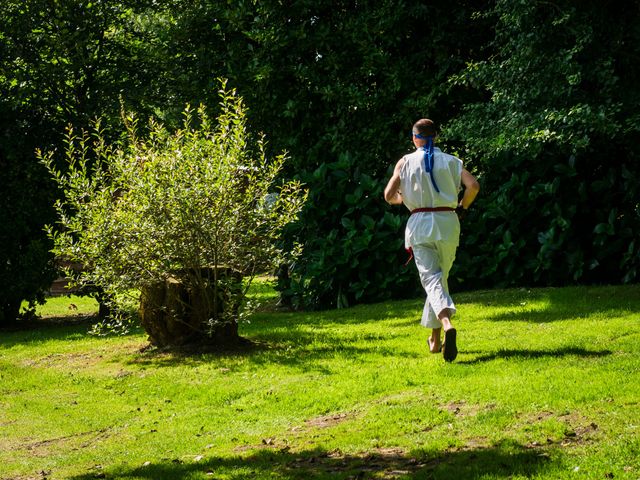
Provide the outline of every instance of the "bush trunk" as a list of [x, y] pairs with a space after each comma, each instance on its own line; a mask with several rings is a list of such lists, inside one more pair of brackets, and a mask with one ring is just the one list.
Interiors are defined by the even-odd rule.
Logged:
[[151, 344], [161, 347], [192, 345], [225, 345], [234, 344], [239, 341], [237, 316], [242, 285], [242, 277], [240, 273], [225, 267], [219, 267], [178, 272], [165, 280], [148, 285], [142, 289], [139, 313], [142, 325], [149, 336]]

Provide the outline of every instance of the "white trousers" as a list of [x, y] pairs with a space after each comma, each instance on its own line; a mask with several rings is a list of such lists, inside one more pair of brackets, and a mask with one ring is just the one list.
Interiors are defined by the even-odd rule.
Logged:
[[425, 290], [427, 296], [422, 314], [421, 325], [427, 328], [441, 328], [442, 324], [438, 317], [439, 313], [446, 308], [450, 309], [451, 317], [455, 314], [456, 309], [448, 289], [448, 275], [455, 259], [457, 245], [449, 242], [438, 241], [416, 245], [412, 247], [415, 261], [422, 285]]

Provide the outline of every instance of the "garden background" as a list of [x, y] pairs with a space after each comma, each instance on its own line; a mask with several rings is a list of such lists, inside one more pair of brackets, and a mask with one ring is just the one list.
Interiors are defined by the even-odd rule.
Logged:
[[640, 10], [635, 2], [579, 2], [476, 1], [412, 3], [392, 0], [380, 2], [178, 1], [125, 0], [116, 2], [86, 1], [4, 0], [0, 28], [0, 202], [0, 322], [13, 321], [22, 300], [34, 300], [46, 290], [55, 274], [44, 224], [54, 222], [53, 202], [58, 194], [45, 168], [36, 160], [35, 149], [56, 150], [63, 166], [64, 127], [72, 123], [78, 131], [100, 115], [114, 140], [122, 134], [121, 109], [155, 117], [171, 127], [179, 124], [185, 104], [205, 104], [216, 114], [218, 78], [225, 78], [246, 102], [251, 132], [265, 132], [270, 153], [289, 152], [284, 176], [304, 181], [311, 194], [299, 221], [287, 231], [287, 241], [305, 240], [304, 254], [287, 275], [281, 275], [278, 288], [288, 303], [314, 310], [419, 295], [411, 270], [403, 268], [402, 231], [407, 213], [384, 204], [381, 193], [393, 163], [410, 148], [409, 128], [418, 117], [433, 117], [442, 127], [441, 146], [463, 159], [468, 169], [479, 177], [483, 191], [463, 225], [462, 243], [451, 280], [453, 290], [493, 287], [637, 282], [640, 271], [639, 161], [639, 96]]
[[[2, 0], [0, 30], [0, 479], [245, 479], [412, 478], [441, 479], [637, 479], [640, 471], [638, 428], [640, 225], [640, 136], [640, 7], [637, 2], [555, 1], [374, 1], [52, 0]], [[65, 127], [71, 123], [79, 133], [100, 116], [105, 140], [116, 142], [126, 135], [122, 112], [160, 120], [170, 131], [182, 124], [185, 105], [205, 104], [211, 118], [218, 118], [221, 79], [245, 101], [248, 134], [264, 133], [269, 158], [288, 152], [281, 179], [304, 182], [310, 194], [297, 222], [287, 227], [283, 247], [305, 243], [298, 261], [255, 281], [248, 297], [264, 305], [240, 325], [244, 345], [196, 352], [153, 348], [139, 325], [120, 330], [120, 336], [88, 336], [98, 305], [86, 297], [59, 297], [19, 315], [20, 306], [41, 301], [58, 273], [44, 225], [56, 222], [54, 201], [62, 195], [35, 151], [51, 152], [51, 164], [65, 171]], [[414, 270], [406, 267], [401, 235], [408, 212], [385, 204], [381, 194], [394, 162], [410, 148], [410, 127], [418, 117], [433, 117], [441, 126], [440, 146], [459, 156], [479, 179], [483, 190], [463, 222], [461, 244], [450, 284], [460, 311], [460, 355], [453, 365], [427, 353], [424, 330], [418, 324], [423, 298]]]

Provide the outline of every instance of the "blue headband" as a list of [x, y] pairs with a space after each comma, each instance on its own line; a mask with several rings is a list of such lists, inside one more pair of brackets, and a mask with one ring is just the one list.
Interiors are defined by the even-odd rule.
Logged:
[[412, 135], [419, 139], [428, 141], [421, 149], [424, 149], [424, 161], [425, 171], [429, 173], [431, 181], [437, 193], [441, 193], [435, 181], [433, 174], [434, 148], [434, 139], [433, 135], [425, 136], [418, 133], [413, 133], [412, 131]]

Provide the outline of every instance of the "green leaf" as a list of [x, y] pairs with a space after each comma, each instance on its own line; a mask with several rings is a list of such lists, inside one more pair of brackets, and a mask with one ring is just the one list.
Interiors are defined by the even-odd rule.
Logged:
[[346, 217], [342, 217], [341, 222], [342, 226], [346, 229], [350, 231], [354, 230], [355, 228], [355, 222], [352, 220]]
[[374, 221], [371, 217], [367, 215], [363, 215], [360, 219], [360, 221], [366, 229], [370, 230], [374, 229], [375, 225]]

